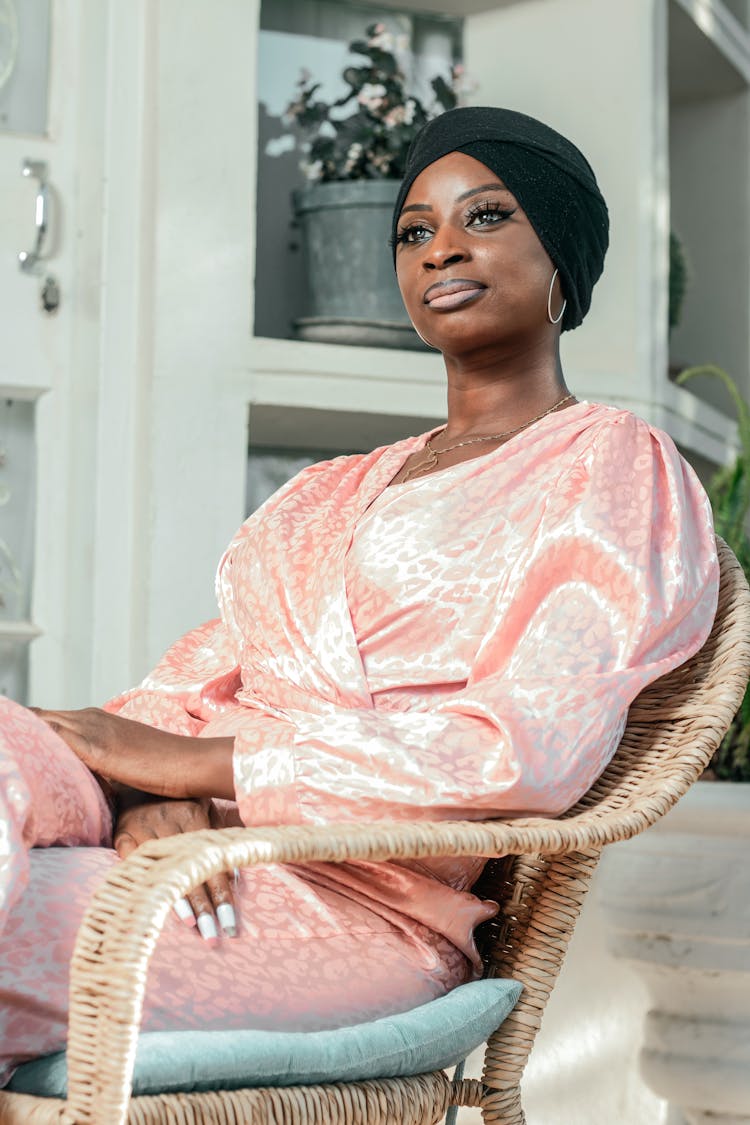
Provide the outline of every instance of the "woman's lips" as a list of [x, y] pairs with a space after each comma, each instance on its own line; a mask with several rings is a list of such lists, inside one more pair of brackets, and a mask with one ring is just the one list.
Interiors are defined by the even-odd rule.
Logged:
[[485, 291], [486, 287], [478, 282], [465, 279], [455, 279], [450, 281], [439, 282], [429, 287], [424, 296], [424, 303], [434, 310], [451, 310], [477, 298]]

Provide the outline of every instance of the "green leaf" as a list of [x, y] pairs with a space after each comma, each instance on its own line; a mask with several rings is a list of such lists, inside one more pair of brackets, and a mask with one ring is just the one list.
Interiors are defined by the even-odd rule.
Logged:
[[371, 81], [371, 73], [370, 68], [349, 66], [342, 71], [342, 76], [345, 82], [357, 93], [361, 90], [363, 86]]
[[457, 104], [457, 97], [453, 89], [445, 80], [442, 76], [437, 76], [432, 79], [431, 85], [441, 106], [446, 110], [455, 108]]

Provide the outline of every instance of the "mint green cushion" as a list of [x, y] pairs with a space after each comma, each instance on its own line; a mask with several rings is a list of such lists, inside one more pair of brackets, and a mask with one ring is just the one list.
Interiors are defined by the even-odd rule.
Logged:
[[[462, 985], [442, 997], [407, 1012], [336, 1030], [288, 1033], [251, 1030], [150, 1032], [140, 1034], [136, 1057], [133, 1089], [136, 1094], [200, 1091], [261, 1086], [284, 1086], [414, 1075], [453, 1066], [486, 1040], [516, 1005], [522, 984], [505, 979], [488, 979]], [[16, 1070], [7, 1089], [44, 1097], [66, 1097], [67, 1081], [65, 1051], [23, 1064]]]

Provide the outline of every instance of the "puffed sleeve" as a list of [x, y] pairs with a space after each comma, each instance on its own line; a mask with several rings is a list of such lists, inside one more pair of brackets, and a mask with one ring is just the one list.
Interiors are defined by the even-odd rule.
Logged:
[[600, 424], [545, 499], [512, 583], [505, 584], [466, 687], [423, 709], [394, 712], [326, 706], [321, 713], [256, 711], [236, 735], [234, 760], [236, 795], [246, 825], [375, 819], [464, 818], [562, 813], [581, 796], [608, 763], [621, 737], [630, 703], [644, 686], [688, 659], [706, 639], [714, 617], [718, 590], [718, 565], [709, 503], [700, 485], [667, 436], [625, 412]]
[[170, 647], [153, 670], [139, 686], [123, 693], [105, 704], [105, 710], [177, 734], [197, 736], [207, 723], [233, 704], [240, 680], [240, 674], [229, 634], [221, 619], [214, 619], [188, 632]]

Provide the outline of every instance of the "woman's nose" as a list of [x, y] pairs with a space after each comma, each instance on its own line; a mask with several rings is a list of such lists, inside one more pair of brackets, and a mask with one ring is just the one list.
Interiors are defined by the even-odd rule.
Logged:
[[436, 232], [428, 244], [428, 248], [423, 260], [423, 267], [429, 270], [445, 268], [469, 259], [470, 254], [454, 230], [446, 227]]

